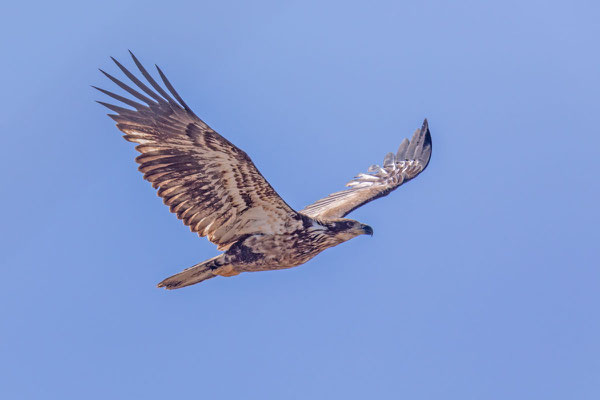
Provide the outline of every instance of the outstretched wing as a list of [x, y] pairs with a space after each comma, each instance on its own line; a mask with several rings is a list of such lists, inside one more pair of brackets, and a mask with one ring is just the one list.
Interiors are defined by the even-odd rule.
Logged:
[[374, 165], [369, 168], [367, 173], [361, 173], [346, 185], [349, 189], [334, 193], [308, 206], [299, 212], [314, 218], [326, 219], [343, 217], [355, 209], [371, 201], [384, 196], [415, 177], [425, 169], [429, 162], [432, 148], [432, 143], [427, 120], [424, 120], [422, 127], [415, 131], [411, 140], [404, 139], [396, 154], [388, 153], [385, 157], [382, 167]]
[[284, 233], [300, 219], [295, 211], [285, 203], [260, 173], [246, 153], [214, 131], [195, 115], [174, 89], [161, 70], [157, 67], [160, 76], [169, 94], [156, 82], [131, 52], [134, 62], [153, 90], [137, 78], [117, 61], [112, 59], [125, 75], [137, 86], [137, 91], [102, 70], [107, 77], [124, 90], [145, 104], [140, 103], [102, 89], [96, 89], [134, 109], [98, 102], [116, 113], [108, 115], [117, 122], [117, 127], [125, 133], [124, 139], [140, 144], [135, 148], [142, 154], [135, 159], [140, 164], [139, 169], [158, 192], [167, 206], [193, 231], [215, 243], [220, 250], [225, 250], [244, 235], [256, 233]]

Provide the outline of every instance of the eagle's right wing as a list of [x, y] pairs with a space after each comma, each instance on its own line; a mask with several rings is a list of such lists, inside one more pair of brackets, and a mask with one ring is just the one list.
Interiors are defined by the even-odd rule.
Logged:
[[157, 83], [135, 57], [131, 54], [135, 63], [152, 88], [143, 83], [117, 61], [113, 59], [122, 72], [137, 86], [136, 90], [108, 74], [103, 72], [114, 83], [145, 104], [140, 103], [103, 89], [96, 88], [105, 94], [132, 108], [128, 108], [100, 102], [115, 113], [108, 115], [117, 122], [117, 127], [125, 133], [124, 139], [139, 144], [135, 148], [142, 154], [135, 159], [140, 164], [139, 169], [158, 191], [164, 202], [193, 231], [217, 244], [220, 250], [225, 250], [244, 235], [259, 233], [284, 233], [300, 224], [301, 217], [285, 203], [260, 173], [247, 154], [213, 130], [195, 115], [174, 89], [160, 69], [158, 71], [165, 86], [170, 94]]
[[306, 207], [298, 212], [313, 218], [324, 219], [339, 218], [343, 217], [355, 209], [371, 201], [384, 196], [415, 177], [425, 169], [429, 162], [432, 148], [432, 143], [427, 120], [424, 120], [422, 127], [416, 130], [411, 140], [405, 139], [401, 144], [396, 154], [388, 153], [385, 157], [382, 168], [378, 165], [372, 165], [366, 173], [361, 173], [346, 185], [349, 189], [331, 194]]

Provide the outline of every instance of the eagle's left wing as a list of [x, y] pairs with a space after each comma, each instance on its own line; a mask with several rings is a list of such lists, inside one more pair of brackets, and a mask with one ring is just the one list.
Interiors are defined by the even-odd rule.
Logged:
[[99, 102], [116, 113], [108, 115], [117, 122], [117, 127], [125, 133], [124, 138], [139, 145], [135, 148], [141, 153], [135, 160], [140, 164], [139, 169], [158, 192], [163, 201], [192, 231], [204, 236], [217, 245], [219, 250], [226, 250], [234, 243], [249, 234], [281, 234], [302, 226], [301, 218], [276, 192], [261, 174], [247, 154], [212, 129], [193, 113], [158, 67], [159, 75], [170, 94], [158, 84], [136, 58], [131, 54], [134, 62], [151, 87], [149, 87], [113, 58], [117, 65], [138, 89], [133, 88], [109, 74], [102, 72], [113, 82], [145, 105], [103, 89], [95, 88], [130, 108]]
[[331, 194], [306, 207], [299, 212], [310, 217], [322, 219], [341, 218], [357, 208], [377, 198], [385, 196], [406, 182], [414, 178], [425, 169], [429, 162], [432, 148], [432, 143], [427, 120], [424, 120], [421, 129], [416, 130], [411, 140], [405, 139], [401, 144], [396, 154], [388, 153], [385, 157], [382, 167], [374, 165], [369, 168], [367, 173], [361, 173], [346, 185], [349, 189]]

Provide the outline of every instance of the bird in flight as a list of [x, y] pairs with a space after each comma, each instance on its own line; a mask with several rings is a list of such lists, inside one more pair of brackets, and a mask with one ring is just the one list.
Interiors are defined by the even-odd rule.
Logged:
[[192, 231], [216, 244], [223, 253], [193, 266], [160, 282], [157, 287], [176, 289], [195, 284], [217, 276], [235, 276], [242, 272], [264, 271], [291, 268], [305, 263], [324, 250], [363, 234], [374, 234], [370, 226], [344, 217], [353, 210], [371, 201], [384, 196], [415, 177], [425, 169], [430, 159], [432, 146], [427, 119], [415, 132], [410, 140], [404, 139], [396, 153], [387, 153], [381, 166], [375, 164], [346, 184], [347, 189], [333, 193], [298, 211], [293, 210], [276, 192], [258, 170], [248, 155], [225, 138], [213, 130], [196, 115], [175, 90], [160, 68], [156, 67], [165, 88], [158, 84], [134, 55], [130, 52], [132, 59], [147, 83], [143, 82], [112, 57], [120, 71], [138, 88], [135, 89], [102, 70], [103, 74], [137, 101], [94, 86], [94, 88], [123, 104], [118, 106], [104, 102], [98, 102], [115, 113], [109, 114], [126, 140], [137, 144], [139, 170], [158, 192], [163, 201]]

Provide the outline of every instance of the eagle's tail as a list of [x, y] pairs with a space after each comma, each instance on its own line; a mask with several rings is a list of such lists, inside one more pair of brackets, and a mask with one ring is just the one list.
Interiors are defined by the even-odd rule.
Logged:
[[220, 255], [195, 265], [177, 274], [167, 278], [157, 285], [159, 287], [163, 287], [167, 289], [176, 289], [195, 284], [219, 275], [217, 270], [224, 265], [223, 254]]

